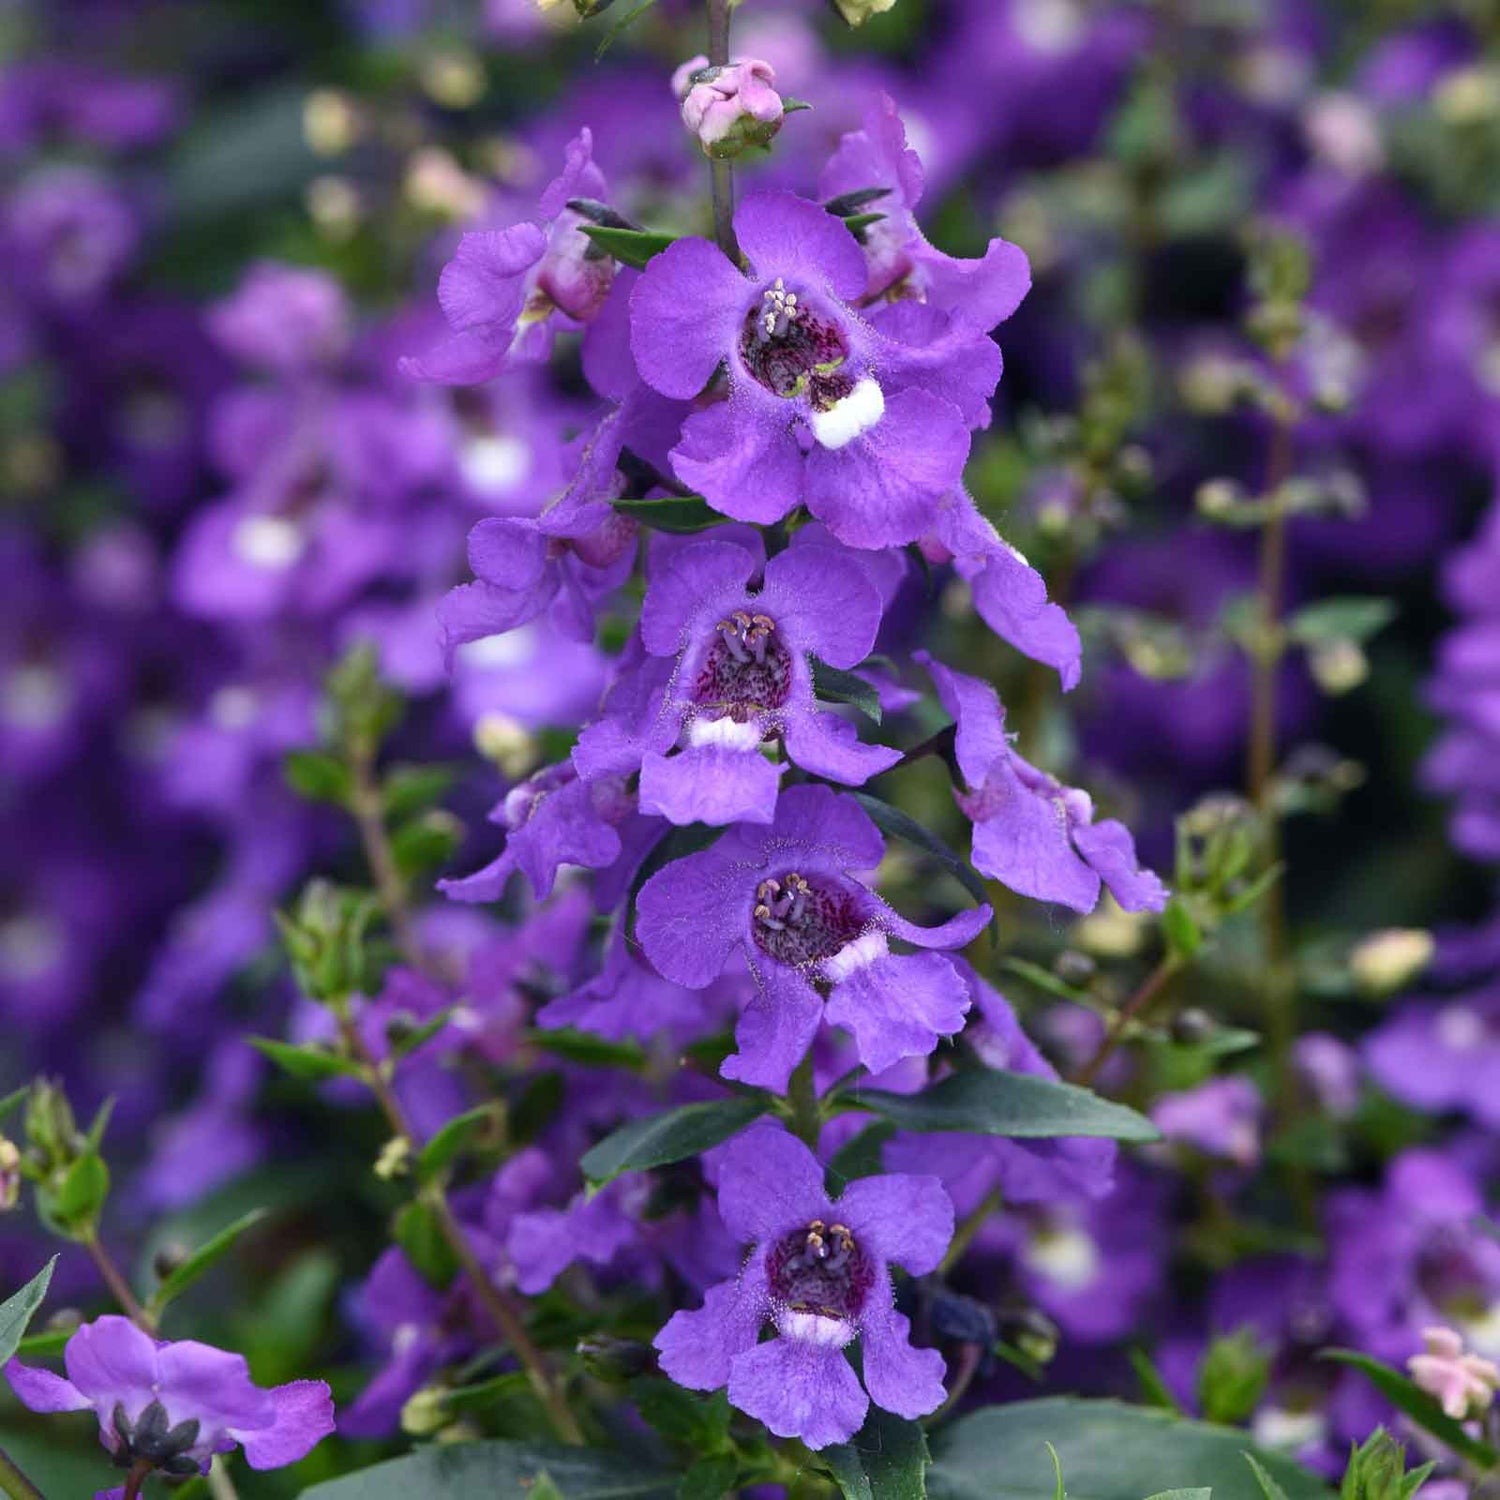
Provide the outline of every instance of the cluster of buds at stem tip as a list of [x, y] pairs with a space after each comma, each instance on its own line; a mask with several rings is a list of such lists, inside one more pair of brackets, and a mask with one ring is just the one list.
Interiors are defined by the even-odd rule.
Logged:
[[711, 66], [707, 57], [700, 55], [681, 65], [672, 76], [672, 88], [681, 105], [683, 122], [711, 159], [734, 158], [751, 147], [766, 147], [782, 126], [785, 104], [774, 89], [775, 73], [769, 63], [756, 59], [743, 59], [725, 66]]

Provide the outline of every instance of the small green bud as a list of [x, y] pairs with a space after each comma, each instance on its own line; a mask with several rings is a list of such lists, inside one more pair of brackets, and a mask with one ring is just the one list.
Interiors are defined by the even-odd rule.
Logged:
[[623, 1384], [655, 1369], [656, 1357], [650, 1346], [638, 1341], [623, 1339], [604, 1334], [596, 1334], [581, 1339], [576, 1348], [581, 1362], [589, 1374], [602, 1381], [613, 1384]]
[[852, 27], [860, 26], [871, 17], [892, 10], [896, 0], [833, 0], [843, 19]]

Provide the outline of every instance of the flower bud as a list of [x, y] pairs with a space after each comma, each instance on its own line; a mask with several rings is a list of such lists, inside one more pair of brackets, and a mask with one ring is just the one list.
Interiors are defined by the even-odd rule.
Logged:
[[1431, 960], [1435, 950], [1434, 940], [1429, 932], [1419, 929], [1389, 929], [1371, 934], [1356, 946], [1350, 955], [1349, 967], [1357, 985], [1366, 994], [1377, 997], [1390, 994], [1403, 988], [1418, 976]]
[[430, 1437], [448, 1425], [450, 1419], [445, 1390], [429, 1387], [420, 1389], [407, 1400], [401, 1411], [400, 1422], [403, 1432], [413, 1437]]
[[844, 20], [853, 28], [861, 25], [872, 16], [884, 13], [893, 8], [896, 0], [834, 0], [835, 5]]
[[580, 1340], [576, 1351], [585, 1369], [596, 1378], [609, 1383], [622, 1383], [654, 1370], [657, 1358], [651, 1347], [639, 1341], [623, 1339], [604, 1334], [596, 1334]]
[[1488, 1410], [1500, 1385], [1500, 1367], [1476, 1354], [1465, 1352], [1462, 1335], [1447, 1327], [1430, 1327], [1423, 1330], [1424, 1352], [1407, 1360], [1407, 1367], [1415, 1384], [1436, 1399], [1449, 1417], [1456, 1421], [1467, 1420]]
[[15, 1208], [19, 1200], [21, 1180], [20, 1162], [20, 1151], [13, 1142], [4, 1137], [0, 1137], [0, 1212], [6, 1212]]
[[721, 160], [737, 156], [749, 147], [766, 146], [781, 128], [785, 108], [774, 88], [775, 74], [769, 63], [756, 59], [746, 59], [721, 67], [712, 65], [701, 55], [680, 66], [673, 75], [672, 88], [681, 103], [683, 121], [708, 156]]

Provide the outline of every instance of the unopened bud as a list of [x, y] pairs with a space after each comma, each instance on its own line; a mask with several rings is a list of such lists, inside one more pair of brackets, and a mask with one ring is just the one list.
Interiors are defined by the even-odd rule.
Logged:
[[374, 1167], [375, 1174], [383, 1180], [391, 1180], [408, 1172], [410, 1167], [411, 1144], [408, 1138], [403, 1135], [394, 1137], [386, 1142], [379, 1155]]
[[1000, 1329], [1001, 1337], [1038, 1365], [1048, 1365], [1056, 1354], [1060, 1338], [1058, 1327], [1050, 1317], [1035, 1307], [1002, 1314]]
[[893, 8], [896, 0], [835, 0], [835, 5], [843, 18], [851, 27], [857, 27], [874, 15], [882, 14]]
[[1208, 1040], [1216, 1029], [1216, 1024], [1211, 1016], [1200, 1007], [1188, 1007], [1174, 1017], [1169, 1028], [1173, 1041], [1186, 1045], [1196, 1045]]
[[611, 1383], [623, 1383], [655, 1368], [656, 1357], [650, 1346], [638, 1341], [623, 1339], [604, 1334], [598, 1334], [579, 1340], [577, 1352], [585, 1369], [596, 1378]]
[[428, 1387], [420, 1389], [408, 1398], [401, 1411], [400, 1424], [403, 1432], [415, 1437], [428, 1437], [441, 1431], [450, 1421], [445, 1391], [439, 1388]]
[[496, 764], [511, 779], [520, 778], [536, 764], [538, 749], [536, 738], [517, 720], [501, 711], [483, 714], [474, 726], [473, 739], [479, 753]]
[[1405, 987], [1426, 968], [1435, 951], [1434, 940], [1429, 932], [1419, 929], [1388, 929], [1370, 935], [1356, 946], [1350, 956], [1349, 967], [1358, 987], [1367, 994], [1374, 996], [1390, 994]]
[[172, 1242], [159, 1249], [153, 1257], [153, 1270], [158, 1280], [164, 1281], [186, 1262], [191, 1252], [188, 1247], [178, 1242]]
[[303, 133], [309, 147], [316, 155], [327, 157], [341, 155], [353, 145], [359, 133], [360, 123], [356, 108], [348, 95], [337, 89], [319, 88], [309, 94], [303, 106]]
[[1067, 983], [1075, 986], [1085, 984], [1093, 978], [1097, 969], [1096, 961], [1088, 955], [1073, 949], [1067, 949], [1060, 953], [1054, 961], [1053, 970], [1057, 977]]
[[1369, 661], [1359, 643], [1349, 639], [1339, 639], [1318, 645], [1308, 653], [1308, 666], [1317, 684], [1325, 692], [1333, 696], [1341, 695], [1361, 685], [1369, 677]]
[[758, 59], [744, 59], [725, 66], [713, 66], [701, 55], [680, 66], [673, 75], [672, 88], [680, 102], [684, 124], [709, 157], [720, 159], [736, 157], [749, 147], [766, 147], [782, 126], [784, 106], [774, 87], [775, 74], [770, 64]]
[[21, 1182], [20, 1153], [16, 1145], [6, 1137], [0, 1137], [0, 1212], [5, 1212], [15, 1208], [19, 1200]]

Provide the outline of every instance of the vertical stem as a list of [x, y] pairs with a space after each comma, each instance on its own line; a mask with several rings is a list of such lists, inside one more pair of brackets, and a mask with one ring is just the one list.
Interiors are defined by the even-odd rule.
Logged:
[[385, 825], [384, 807], [375, 775], [373, 751], [357, 748], [350, 756], [352, 783], [350, 807], [358, 828], [363, 848], [386, 918], [407, 961], [420, 969], [422, 957], [413, 922], [406, 883], [396, 865]]
[[[733, 227], [734, 199], [733, 167], [731, 161], [710, 158], [710, 175], [715, 241], [731, 260], [738, 263], [739, 253]], [[724, 67], [730, 64], [730, 36], [731, 0], [706, 0], [708, 27], [708, 57], [711, 66]]]
[[1141, 1018], [1181, 967], [1181, 960], [1169, 954], [1164, 956], [1135, 992], [1114, 1016], [1094, 1052], [1078, 1070], [1071, 1081], [1080, 1086], [1090, 1086], [1127, 1031], [1131, 1023]]
[[133, 1464], [127, 1474], [123, 1490], [123, 1500], [138, 1500], [144, 1482], [151, 1472], [152, 1466], [143, 1460]]
[[154, 1337], [156, 1333], [156, 1320], [137, 1299], [125, 1278], [95, 1234], [91, 1233], [83, 1243], [108, 1290], [122, 1310], [141, 1330]]
[[[440, 1186], [426, 1189], [426, 1197], [435, 1214], [439, 1228], [501, 1339], [511, 1347], [526, 1373], [534, 1391], [548, 1411], [559, 1435], [570, 1444], [581, 1445], [584, 1437], [562, 1391], [554, 1379], [543, 1354], [530, 1337], [519, 1309], [486, 1272]], [[415, 1137], [398, 1097], [367, 1048], [352, 1020], [344, 1019], [341, 1032], [347, 1050], [362, 1066], [364, 1077], [394, 1132], [409, 1141]]]
[[821, 1127], [821, 1118], [814, 1074], [813, 1054], [811, 1047], [791, 1076], [788, 1086], [788, 1096], [792, 1109], [792, 1130], [816, 1155]]
[[0, 1491], [11, 1500], [45, 1500], [45, 1496], [4, 1451], [0, 1448]]

